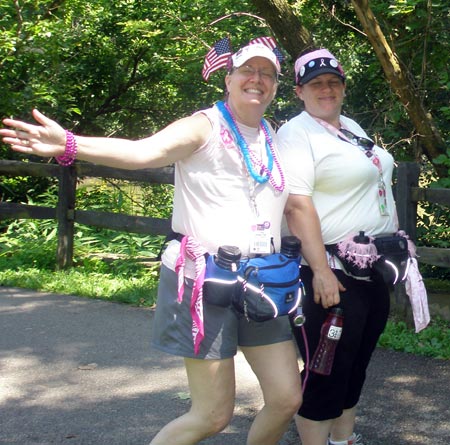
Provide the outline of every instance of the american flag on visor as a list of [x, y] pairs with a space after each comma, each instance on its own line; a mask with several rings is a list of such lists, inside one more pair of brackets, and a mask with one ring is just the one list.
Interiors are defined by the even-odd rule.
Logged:
[[282, 63], [284, 59], [284, 56], [277, 46], [277, 44], [274, 38], [265, 36], [263, 37], [255, 38], [249, 42], [249, 46], [251, 44], [257, 44], [255, 43], [263, 44], [268, 47], [273, 51], [279, 62], [280, 63]]
[[206, 82], [208, 81], [210, 74], [215, 71], [227, 65], [228, 61], [232, 54], [230, 41], [228, 37], [225, 37], [214, 44], [211, 48], [206, 55], [204, 65], [202, 71], [202, 75]]

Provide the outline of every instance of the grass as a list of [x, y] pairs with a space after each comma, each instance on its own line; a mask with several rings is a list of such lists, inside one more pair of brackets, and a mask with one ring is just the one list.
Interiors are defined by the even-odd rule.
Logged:
[[142, 262], [142, 253], [146, 259], [156, 257], [161, 245], [161, 239], [154, 237], [131, 235], [118, 237], [116, 233], [112, 239], [110, 231], [84, 232], [85, 228], [80, 228], [74, 244], [74, 267], [67, 270], [56, 270], [56, 253], [57, 249], [55, 232], [44, 223], [39, 224], [39, 231], [32, 222], [28, 221], [27, 230], [16, 223], [11, 224], [6, 232], [0, 236], [0, 285], [26, 288], [40, 291], [74, 295], [92, 298], [96, 298], [140, 306], [154, 306], [156, 299], [156, 293], [159, 276], [159, 263], [150, 261]]
[[81, 267], [66, 271], [51, 271], [25, 267], [18, 270], [5, 269], [0, 260], [0, 285], [32, 289], [38, 291], [80, 296], [124, 303], [137, 306], [145, 306], [150, 307], [154, 306], [156, 299], [158, 267], [154, 266], [144, 272], [116, 275], [112, 272], [97, 272]]

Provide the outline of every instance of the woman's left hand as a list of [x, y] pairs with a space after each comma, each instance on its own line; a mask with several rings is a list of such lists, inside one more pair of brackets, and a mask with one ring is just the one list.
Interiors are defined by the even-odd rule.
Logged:
[[46, 157], [58, 156], [63, 154], [65, 150], [66, 136], [65, 130], [56, 122], [48, 118], [37, 110], [33, 110], [33, 116], [40, 125], [35, 125], [21, 121], [6, 118], [2, 121], [4, 125], [12, 128], [6, 128], [0, 129], [0, 134], [3, 138], [3, 142], [10, 145], [14, 151]]

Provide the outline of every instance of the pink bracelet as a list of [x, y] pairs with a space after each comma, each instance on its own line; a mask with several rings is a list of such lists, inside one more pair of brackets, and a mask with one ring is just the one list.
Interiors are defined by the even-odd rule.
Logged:
[[66, 130], [66, 138], [65, 153], [60, 156], [55, 157], [56, 161], [62, 166], [68, 166], [72, 165], [76, 157], [77, 151], [77, 145], [75, 137], [72, 132]]

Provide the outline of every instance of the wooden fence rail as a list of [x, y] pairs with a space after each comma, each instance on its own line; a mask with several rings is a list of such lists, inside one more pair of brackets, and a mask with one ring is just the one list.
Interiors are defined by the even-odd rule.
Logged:
[[[156, 169], [134, 170], [133, 171], [100, 166], [88, 163], [78, 162], [69, 168], [51, 164], [4, 160], [0, 160], [0, 175], [11, 176], [26, 176], [55, 177], [59, 180], [58, 203], [57, 208], [52, 208], [5, 202], [0, 202], [0, 219], [56, 219], [58, 223], [58, 241], [57, 262], [58, 268], [72, 267], [74, 223], [82, 224], [121, 231], [144, 234], [165, 235], [170, 232], [170, 220], [97, 211], [77, 210], [75, 198], [78, 179], [86, 177], [109, 178], [141, 182], [151, 184], [174, 184], [174, 167]], [[400, 227], [408, 233], [412, 239], [416, 241], [417, 207], [419, 200], [450, 206], [450, 189], [418, 188], [419, 166], [415, 163], [406, 162], [399, 164], [395, 191]], [[418, 247], [419, 262], [444, 267], [450, 267], [450, 249]]]
[[164, 219], [105, 212], [82, 210], [77, 210], [75, 198], [78, 179], [86, 177], [108, 178], [141, 182], [152, 184], [173, 184], [174, 178], [174, 169], [170, 167], [158, 169], [132, 170], [117, 169], [86, 163], [78, 162], [70, 167], [62, 167], [53, 164], [49, 164], [4, 160], [0, 160], [0, 175], [13, 176], [57, 177], [59, 181], [58, 196], [58, 203], [56, 208], [52, 208], [14, 203], [0, 202], [0, 219], [57, 219], [58, 225], [57, 267], [61, 269], [70, 268], [73, 264], [74, 223], [78, 223], [103, 228], [134, 233], [157, 235], [167, 235], [170, 230], [170, 220]]

